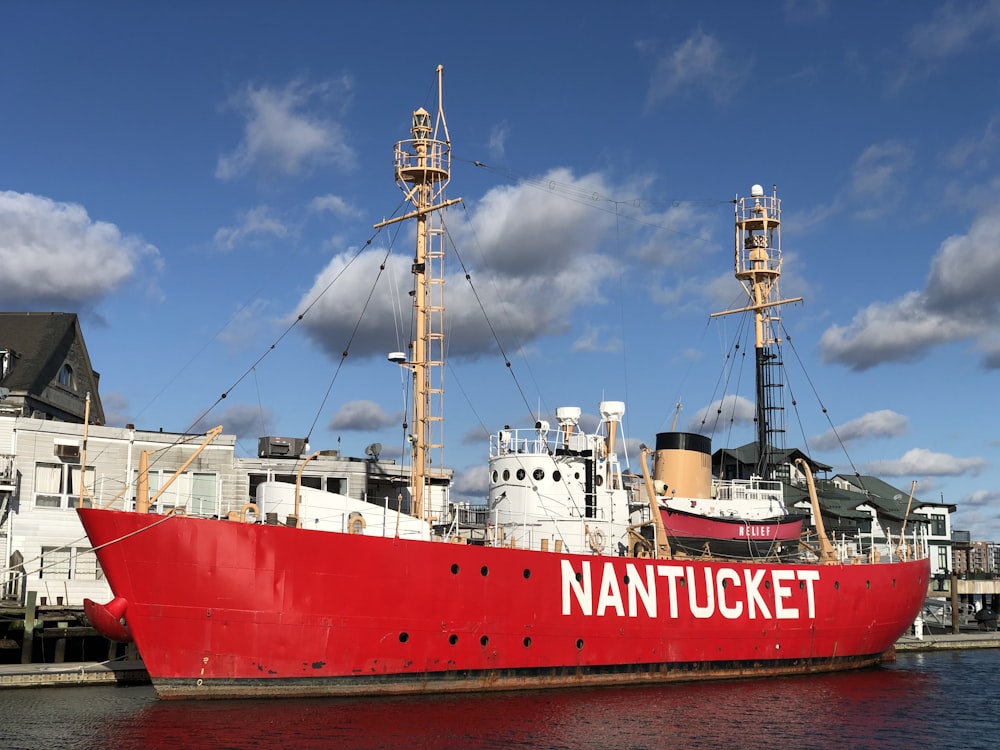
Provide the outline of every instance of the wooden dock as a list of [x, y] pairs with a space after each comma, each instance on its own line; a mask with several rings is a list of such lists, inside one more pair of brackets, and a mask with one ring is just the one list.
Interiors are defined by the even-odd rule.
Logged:
[[75, 686], [97, 684], [148, 684], [150, 680], [142, 661], [116, 661], [114, 662], [87, 662], [55, 664], [51, 663], [43, 663], [0, 665], [0, 689], [40, 687]]
[[992, 631], [984, 631], [982, 632], [965, 632], [957, 634], [925, 634], [919, 639], [914, 636], [908, 635], [901, 637], [894, 647], [897, 652], [910, 651], [927, 651], [967, 649], [996, 648], [1000, 647], [1000, 632]]

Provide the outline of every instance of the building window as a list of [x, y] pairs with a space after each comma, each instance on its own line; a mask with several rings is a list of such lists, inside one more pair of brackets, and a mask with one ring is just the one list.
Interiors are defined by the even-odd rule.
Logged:
[[72, 369], [68, 364], [64, 364], [60, 370], [57, 379], [59, 384], [70, 389], [75, 390], [74, 374]]
[[39, 572], [39, 578], [70, 579], [70, 571], [71, 549], [64, 547], [42, 546], [41, 551], [41, 558]]
[[931, 535], [941, 537], [947, 536], [946, 527], [946, 517], [938, 514], [930, 514], [931, 531]]
[[[35, 467], [35, 484], [34, 501], [35, 507], [60, 508], [64, 509], [76, 508], [79, 504], [81, 466], [69, 464], [58, 464], [38, 463]], [[87, 470], [92, 478], [94, 467], [88, 465]]]
[[98, 581], [104, 579], [104, 574], [97, 560], [95, 553], [88, 547], [81, 547], [71, 548], [63, 546], [42, 546], [41, 551], [41, 559], [39, 569], [39, 578], [66, 580], [85, 580]]
[[191, 478], [191, 500], [187, 511], [193, 515], [206, 516], [213, 516], [218, 515], [218, 498], [216, 477], [215, 473], [192, 473]]
[[[148, 470], [149, 498], [150, 502], [162, 488], [166, 488], [150, 508], [151, 512], [165, 513], [176, 507], [184, 507], [189, 514], [200, 516], [217, 516], [219, 511], [218, 477], [216, 473], [183, 473], [167, 486], [174, 472], [170, 470], [154, 470]], [[133, 476], [133, 488], [137, 487], [138, 471]]]
[[73, 577], [77, 580], [104, 580], [104, 575], [103, 570], [100, 566], [95, 553], [88, 547], [74, 548], [73, 553]]

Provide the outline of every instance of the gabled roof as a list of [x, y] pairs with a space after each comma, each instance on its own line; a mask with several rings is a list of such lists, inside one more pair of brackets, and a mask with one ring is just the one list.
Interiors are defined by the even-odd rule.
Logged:
[[[862, 491], [867, 493], [867, 501], [876, 507], [879, 513], [894, 519], [902, 521], [907, 512], [907, 506], [909, 502], [909, 493], [901, 490], [874, 476], [838, 474], [836, 478], [850, 483]], [[909, 520], [920, 521], [927, 521], [923, 515], [914, 515], [912, 511], [924, 504], [914, 496], [910, 510]]]
[[[816, 486], [818, 500], [824, 514], [845, 519], [867, 520], [871, 518], [871, 513], [856, 509], [867, 502], [868, 498], [857, 493], [837, 489], [827, 482], [822, 482]], [[801, 502], [811, 502], [806, 487], [784, 483], [784, 494], [786, 505], [791, 506]]]
[[[76, 313], [52, 312], [0, 312], [0, 350], [6, 351], [11, 359], [5, 373], [0, 370], [0, 385], [29, 402], [44, 403], [46, 390], [57, 381], [60, 371], [71, 355], [80, 386], [74, 400], [83, 403], [87, 392], [91, 392], [91, 420], [95, 423], [103, 423], [104, 415], [98, 391], [99, 375], [92, 368]], [[83, 408], [76, 416], [82, 422]]]
[[70, 313], [0, 313], [0, 348], [14, 352], [17, 359], [16, 364], [3, 379], [4, 386], [11, 389], [35, 393], [40, 392], [55, 378], [76, 335], [77, 315]]
[[[722, 448], [716, 451], [713, 456], [713, 464], [721, 463], [728, 457], [736, 463], [751, 466], [757, 464], [758, 446], [755, 442], [734, 448]], [[830, 471], [833, 467], [822, 463], [813, 459], [797, 448], [785, 449], [771, 448], [772, 454], [776, 463], [782, 464], [787, 463], [794, 463], [795, 459], [802, 458], [811, 466], [813, 471]]]

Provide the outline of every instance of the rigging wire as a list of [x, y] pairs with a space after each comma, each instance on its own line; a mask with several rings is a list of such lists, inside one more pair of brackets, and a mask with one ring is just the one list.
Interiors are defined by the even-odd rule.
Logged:
[[[532, 413], [532, 409], [524, 390], [512, 366], [511, 360], [487, 311], [484, 303], [472, 279], [472, 275], [457, 248], [450, 234], [447, 234], [455, 256], [458, 261], [470, 290], [478, 305], [495, 343], [504, 360], [505, 366], [510, 374], [517, 390], [530, 415]], [[490, 273], [488, 277], [491, 281], [502, 309], [510, 322], [510, 316], [503, 297], [499, 290], [494, 276]], [[476, 246], [481, 250], [474, 224], [469, 216], [469, 223]], [[534, 381], [530, 366], [526, 363], [529, 373]], [[463, 201], [462, 207], [469, 212]]]
[[[810, 376], [788, 331], [782, 325], [782, 331], [809, 386], [834, 436], [854, 474], [861, 483], [861, 487], [867, 492], [861, 475], [854, 463], [830, 416], [827, 408], [820, 396], [818, 391]], [[803, 441], [807, 440], [803, 432]], [[806, 445], [808, 451], [808, 442]], [[796, 407], [796, 415], [798, 411]]]
[[[380, 264], [378, 273], [370, 288], [367, 296], [339, 360], [323, 398], [317, 410], [306, 436], [306, 441], [308, 442], [323, 410], [339, 374], [350, 352], [350, 348], [356, 336], [375, 291], [386, 267], [386, 262], [392, 251], [391, 243]], [[329, 288], [329, 284], [324, 291]]]
[[[619, 291], [618, 297], [619, 327], [624, 342], [625, 328], [625, 294], [623, 273], [621, 264], [615, 264], [618, 271], [617, 276]], [[623, 344], [622, 349], [622, 363], [624, 387], [623, 399], [626, 404], [630, 403], [629, 398], [629, 384], [628, 347]], [[615, 202], [615, 239], [617, 249], [621, 255], [621, 217], [618, 209], [620, 204]], [[626, 469], [630, 468], [627, 443], [623, 436], [623, 451]], [[627, 433], [625, 420], [628, 416], [628, 412], [622, 416], [622, 432]]]
[[[303, 321], [318, 302], [372, 244], [375, 239], [380, 233], [382, 229], [376, 229], [374, 233], [364, 242], [344, 266], [307, 304], [295, 318], [278, 336], [270, 345], [232, 384], [229, 388], [222, 392], [217, 400], [200, 414], [192, 423], [189, 429], [200, 422], [220, 403], [266, 358], [275, 351], [277, 347], [290, 333], [297, 325]], [[396, 211], [402, 206], [402, 201]], [[351, 336], [356, 332], [356, 327]]]

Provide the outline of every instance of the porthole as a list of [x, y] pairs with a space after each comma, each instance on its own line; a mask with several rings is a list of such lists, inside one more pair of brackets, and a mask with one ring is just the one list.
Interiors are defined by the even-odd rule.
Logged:
[[524, 480], [526, 475], [526, 473], [524, 469], [523, 468], [519, 468], [516, 473], [516, 478], [519, 480]]
[[603, 485], [603, 476], [598, 474], [595, 478], [595, 484], [599, 487]]
[[866, 589], [870, 589], [871, 587], [871, 583], [869, 579], [867, 582], [866, 580]]
[[575, 472], [574, 474], [574, 478], [577, 480], [581, 479], [580, 478], [580, 474], [579, 472]]
[[492, 482], [496, 483], [499, 477], [498, 473], [495, 469], [492, 473]]
[[455, 634], [451, 634], [449, 637], [449, 644], [453, 646], [457, 644], [458, 640], [458, 636]]
[[545, 476], [544, 470], [540, 468], [536, 468], [533, 472], [533, 477], [535, 481], [541, 481]]
[[489, 572], [489, 570], [487, 566], [482, 566], [481, 569], [481, 575], [484, 577], [488, 576]]
[[584, 645], [584, 643], [583, 639], [577, 639], [576, 644], [576, 646], [578, 650], [582, 650]]
[[766, 589], [770, 589], [771, 587], [771, 582], [770, 580], [766, 580], [764, 583], [765, 590]]
[[530, 647], [533, 640], [529, 637], [525, 637], [523, 640], [523, 645], [526, 647]]
[[488, 636], [484, 635], [480, 637], [480, 643], [483, 647], [484, 646], [488, 645], [489, 641], [489, 640]]
[[531, 577], [531, 573], [530, 569], [524, 569], [523, 572], [523, 576], [525, 579], [529, 579]]
[[576, 572], [575, 574], [575, 578], [578, 583], [583, 581], [582, 580], [582, 573], [580, 572]]
[[453, 575], [457, 575], [459, 571], [459, 565], [457, 564], [452, 564], [451, 567], [451, 572]]
[[836, 581], [834, 585], [835, 590], [839, 590], [839, 581]]
[[407, 642], [409, 637], [407, 632], [401, 632], [399, 635], [399, 640], [402, 644]]
[[686, 579], [683, 577], [679, 578], [679, 580], [680, 586], [686, 587]]
[[805, 582], [800, 580], [799, 582], [799, 586], [800, 590], [804, 589], [805, 587]]
[[627, 586], [630, 582], [630, 578], [627, 574], [623, 578], [623, 584]]
[[561, 481], [561, 474], [562, 473], [557, 470], [553, 472], [552, 477], [553, 481], [557, 482]]
[[721, 584], [722, 588], [728, 588], [729, 580], [730, 579], [722, 579]]
[[504, 481], [509, 481], [510, 477], [510, 472], [506, 468], [503, 472], [502, 476]]

